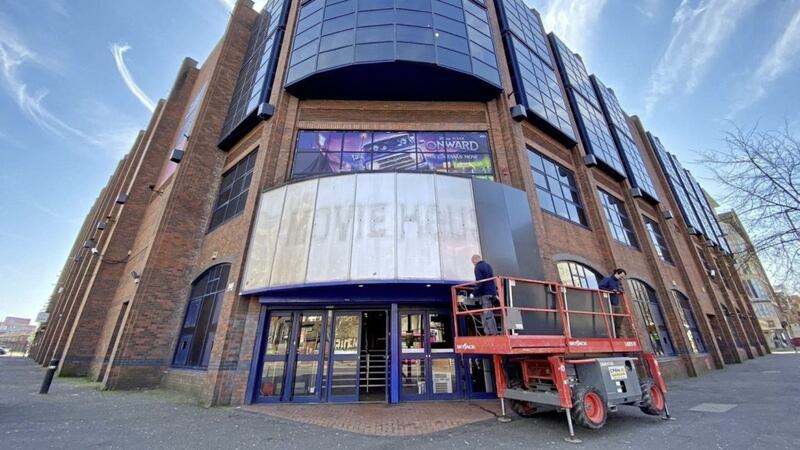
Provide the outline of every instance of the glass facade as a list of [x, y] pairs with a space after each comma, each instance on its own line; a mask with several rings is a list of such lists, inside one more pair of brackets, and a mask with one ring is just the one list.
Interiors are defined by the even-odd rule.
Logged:
[[529, 149], [528, 156], [534, 179], [541, 208], [560, 217], [588, 227], [588, 220], [584, 211], [574, 174], [566, 168], [534, 151]]
[[617, 241], [633, 247], [638, 247], [632, 224], [626, 211], [624, 203], [612, 195], [602, 190], [598, 191], [605, 215], [611, 234]]
[[217, 324], [229, 273], [230, 265], [224, 264], [212, 267], [192, 284], [191, 292], [173, 361], [173, 367], [200, 368], [207, 368], [214, 340]]
[[497, 0], [501, 29], [509, 60], [513, 86], [519, 102], [525, 106], [527, 110], [565, 136], [569, 141], [574, 142], [576, 137], [555, 71], [555, 67], [542, 24], [538, 14], [527, 6], [523, 0]]
[[301, 130], [298, 134], [292, 174], [292, 179], [332, 173], [382, 171], [440, 172], [493, 179], [493, 166], [487, 132], [409, 132], [391, 131], [383, 132], [361, 131], [335, 131]]
[[608, 88], [596, 77], [591, 77], [598, 94], [607, 121], [611, 126], [611, 131], [619, 150], [632, 187], [640, 189], [649, 199], [658, 202], [658, 196], [650, 175], [646, 168], [639, 149], [635, 143], [627, 122], [626, 116], [612, 90]]
[[611, 130], [605, 118], [590, 78], [579, 56], [575, 54], [551, 32], [551, 40], [561, 72], [562, 79], [566, 87], [586, 153], [594, 156], [601, 167], [616, 178], [626, 178], [626, 172], [618, 149], [611, 134]]
[[672, 163], [672, 155], [668, 153], [658, 137], [648, 132], [647, 134], [651, 144], [655, 151], [657, 158], [680, 209], [688, 227], [692, 228], [695, 233], [702, 233], [702, 227], [693, 210], [687, 194], [682, 185], [679, 174]]
[[658, 256], [661, 260], [669, 263], [673, 262], [668, 246], [658, 224], [654, 221], [647, 217], [643, 217], [645, 225], [655, 250]]
[[500, 88], [500, 77], [486, 9], [481, 2], [470, 0], [415, 0], [411, 1], [391, 0], [312, 0], [301, 5], [287, 75], [287, 88], [309, 76], [336, 68], [368, 63], [403, 61], [433, 64], [477, 77]]
[[631, 288], [631, 295], [643, 321], [649, 339], [654, 353], [659, 356], [674, 355], [675, 352], [663, 314], [657, 298], [655, 290], [646, 284], [636, 279], [629, 279], [628, 282]]
[[230, 135], [250, 116], [254, 114], [261, 103], [268, 102], [275, 73], [279, 50], [283, 39], [289, 7], [291, 2], [287, 0], [271, 0], [263, 8], [258, 20], [253, 29], [244, 62], [241, 68], [235, 89], [221, 135], [223, 142]]

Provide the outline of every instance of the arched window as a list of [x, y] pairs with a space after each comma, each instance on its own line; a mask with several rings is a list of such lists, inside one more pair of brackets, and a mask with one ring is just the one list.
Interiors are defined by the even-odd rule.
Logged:
[[563, 261], [557, 263], [557, 267], [561, 284], [591, 289], [597, 289], [599, 281], [603, 278], [599, 274], [591, 268], [582, 264], [572, 261]]
[[688, 297], [676, 290], [672, 290], [673, 295], [680, 306], [678, 310], [687, 339], [692, 352], [697, 353], [704, 353], [706, 350], [700, 333], [699, 328], [691, 309]]
[[642, 318], [646, 328], [646, 332], [652, 345], [653, 352], [658, 355], [674, 355], [675, 351], [659, 304], [657, 298], [655, 290], [640, 280], [633, 279], [629, 279], [630, 290], [631, 296]]
[[210, 268], [193, 283], [173, 362], [173, 366], [180, 367], [207, 368], [214, 341], [215, 333], [230, 268], [230, 264], [222, 264]]

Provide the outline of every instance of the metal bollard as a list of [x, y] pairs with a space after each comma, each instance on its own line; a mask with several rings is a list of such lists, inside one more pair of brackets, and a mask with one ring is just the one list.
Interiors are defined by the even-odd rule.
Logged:
[[59, 363], [59, 359], [51, 359], [51, 361], [40, 389], [40, 394], [46, 394], [48, 393], [55, 373], [57, 369]]

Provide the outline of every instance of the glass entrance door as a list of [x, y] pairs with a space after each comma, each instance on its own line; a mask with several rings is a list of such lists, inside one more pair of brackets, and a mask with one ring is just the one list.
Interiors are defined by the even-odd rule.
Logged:
[[321, 312], [274, 312], [269, 316], [268, 329], [262, 361], [261, 376], [259, 388], [259, 400], [270, 402], [315, 402], [321, 400], [322, 364], [325, 330], [325, 314]]
[[460, 392], [459, 376], [454, 345], [451, 314], [447, 312], [429, 311], [404, 311], [399, 314], [400, 376], [400, 394], [401, 400], [453, 399], [458, 397]]
[[360, 374], [360, 349], [361, 313], [335, 313], [333, 320], [333, 331], [331, 343], [331, 360], [329, 365], [328, 384], [328, 401], [334, 401], [353, 402], [358, 400]]

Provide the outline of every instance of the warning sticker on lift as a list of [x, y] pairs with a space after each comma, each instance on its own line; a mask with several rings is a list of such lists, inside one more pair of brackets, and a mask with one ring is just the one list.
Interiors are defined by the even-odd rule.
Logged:
[[622, 380], [627, 380], [627, 374], [625, 366], [612, 366], [607, 368], [608, 369], [611, 380], [615, 381]]

